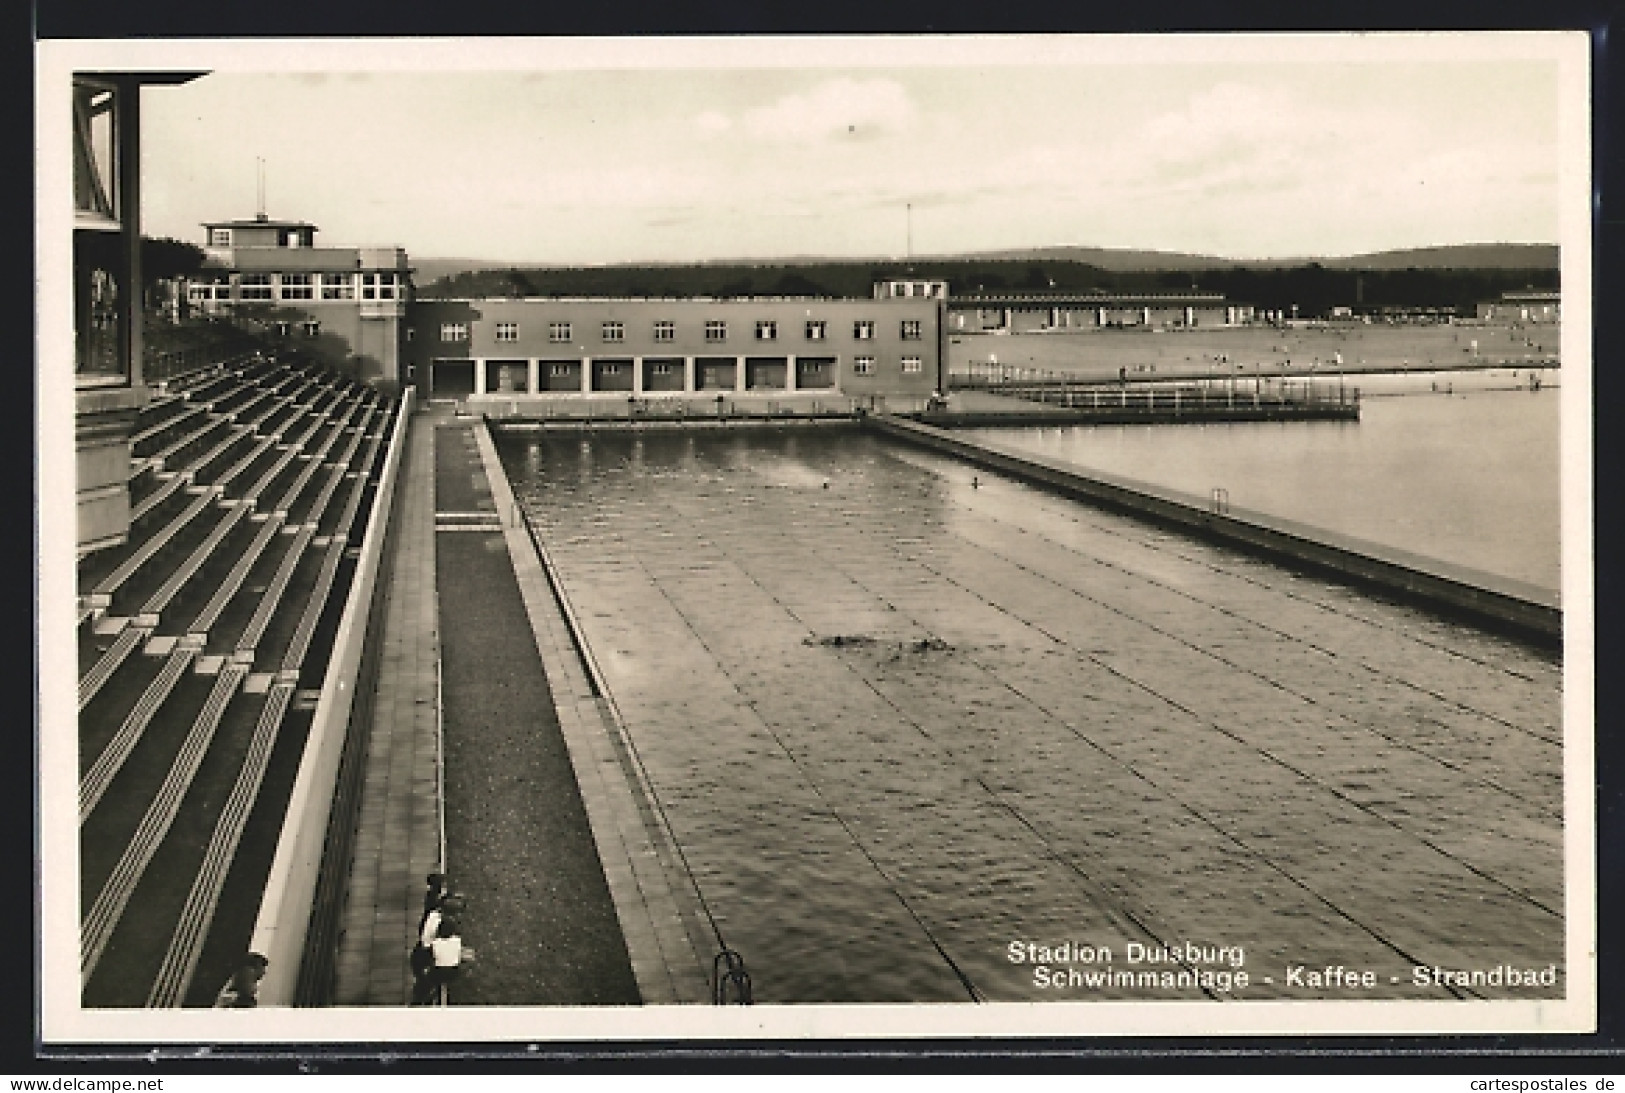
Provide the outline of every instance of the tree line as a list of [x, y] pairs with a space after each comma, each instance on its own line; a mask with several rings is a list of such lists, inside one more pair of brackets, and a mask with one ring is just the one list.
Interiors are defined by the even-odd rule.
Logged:
[[795, 295], [859, 297], [869, 296], [876, 281], [898, 278], [946, 280], [952, 293], [1051, 292], [1155, 293], [1194, 292], [1221, 294], [1231, 302], [1290, 312], [1295, 307], [1300, 317], [1326, 317], [1338, 306], [1362, 312], [1393, 308], [1449, 308], [1470, 315], [1478, 302], [1496, 299], [1505, 291], [1558, 289], [1558, 270], [1547, 268], [1491, 269], [1332, 269], [1315, 262], [1278, 268], [1242, 266], [1186, 271], [1113, 271], [1077, 261], [949, 260], [905, 263], [839, 262], [772, 265], [697, 265], [495, 269], [467, 272], [417, 287], [418, 296], [429, 298], [556, 296], [706, 296]]
[[[1358, 313], [1393, 308], [1437, 308], [1472, 315], [1477, 304], [1515, 290], [1557, 290], [1560, 276], [1555, 268], [1460, 269], [1440, 268], [1371, 269], [1328, 268], [1316, 262], [1280, 267], [1245, 265], [1186, 271], [1113, 271], [1075, 260], [950, 260], [902, 262], [811, 262], [770, 265], [718, 264], [490, 269], [463, 273], [416, 287], [423, 298], [562, 296], [692, 297], [789, 296], [867, 297], [876, 281], [900, 278], [946, 280], [954, 294], [1019, 292], [1214, 293], [1229, 301], [1314, 318], [1328, 317], [1334, 308], [1347, 307]], [[203, 250], [191, 243], [166, 238], [143, 239], [143, 279], [148, 283], [197, 275], [207, 263]]]

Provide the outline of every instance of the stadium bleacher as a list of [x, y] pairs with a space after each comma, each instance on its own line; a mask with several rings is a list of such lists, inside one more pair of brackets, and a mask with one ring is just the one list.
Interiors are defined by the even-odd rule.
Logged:
[[82, 999], [87, 1007], [210, 1005], [220, 982], [245, 952], [333, 641], [336, 618], [348, 591], [354, 549], [366, 527], [399, 402], [320, 368], [255, 355], [212, 365], [161, 383], [135, 426], [131, 482], [132, 526], [127, 542], [80, 559], [78, 604]]

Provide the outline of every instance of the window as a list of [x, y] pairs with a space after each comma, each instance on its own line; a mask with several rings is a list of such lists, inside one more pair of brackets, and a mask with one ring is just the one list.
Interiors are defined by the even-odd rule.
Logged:
[[212, 246], [221, 247], [227, 247], [231, 246], [231, 230], [227, 228], [215, 228], [211, 230], [211, 236], [210, 241]]
[[468, 329], [466, 323], [442, 323], [440, 330], [440, 341], [445, 342], [461, 342], [468, 340]]
[[725, 341], [727, 337], [727, 325], [725, 321], [715, 320], [708, 320], [705, 324], [705, 341], [710, 342], [718, 342]]
[[853, 375], [866, 376], [873, 374], [874, 366], [874, 358], [870, 357], [859, 357], [854, 360], [853, 369]]
[[624, 340], [624, 327], [622, 323], [613, 321], [604, 321], [602, 325], [602, 340], [606, 342], [620, 342]]
[[414, 339], [415, 333], [415, 328], [408, 327], [406, 331], [406, 340], [411, 343]]
[[519, 335], [519, 324], [515, 322], [497, 322], [495, 330], [495, 340], [499, 342], [517, 342]]
[[777, 332], [777, 325], [775, 321], [769, 320], [756, 321], [755, 334], [757, 340], [776, 340]]
[[902, 320], [900, 333], [903, 340], [920, 340], [922, 336], [922, 322], [918, 320]]
[[620, 371], [620, 364], [615, 362], [609, 362], [601, 365], [600, 368], [601, 375], [607, 376], [618, 375]]
[[902, 361], [902, 372], [910, 374], [922, 372], [922, 359], [917, 357], [905, 357]]
[[566, 377], [572, 374], [573, 367], [570, 363], [562, 362], [555, 362], [550, 365], [549, 374], [554, 377]]
[[245, 300], [272, 300], [272, 280], [270, 274], [245, 274], [240, 278], [241, 298]]
[[303, 334], [307, 337], [317, 337], [320, 332], [320, 321], [305, 321], [302, 325]]
[[554, 322], [549, 324], [549, 342], [562, 343], [572, 341], [572, 328], [570, 322]]
[[351, 274], [345, 273], [323, 273], [321, 277], [321, 298], [325, 300], [339, 300], [354, 299], [355, 289]]
[[275, 334], [280, 337], [285, 337], [289, 335], [290, 324], [285, 321], [279, 321], [274, 323]]
[[873, 340], [875, 332], [875, 322], [866, 320], [854, 321], [853, 337], [858, 340]]
[[313, 276], [309, 274], [282, 274], [281, 279], [281, 298], [285, 300], [305, 300], [312, 299], [314, 294], [313, 285]]
[[396, 275], [392, 273], [363, 273], [361, 277], [362, 281], [362, 300], [385, 300], [394, 299], [396, 295]]
[[651, 369], [652, 375], [659, 376], [666, 376], [671, 374], [671, 365], [664, 363], [653, 364]]
[[659, 342], [670, 342], [675, 340], [675, 323], [671, 321], [657, 321], [654, 325], [654, 341]]
[[825, 321], [817, 320], [807, 320], [805, 327], [805, 335], [808, 340], [822, 340], [826, 338], [827, 330]]

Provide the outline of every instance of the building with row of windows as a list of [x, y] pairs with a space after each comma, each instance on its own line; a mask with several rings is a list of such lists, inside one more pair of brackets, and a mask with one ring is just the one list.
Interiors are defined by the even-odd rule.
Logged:
[[413, 334], [407, 352], [407, 378], [430, 396], [503, 401], [601, 396], [671, 398], [684, 396], [819, 401], [837, 397], [880, 402], [895, 410], [924, 404], [943, 384], [941, 297], [878, 297], [867, 300], [808, 297], [672, 298], [598, 298], [575, 297], [418, 300], [411, 306]]
[[780, 404], [846, 399], [897, 409], [922, 406], [942, 385], [945, 282], [893, 281], [878, 284], [872, 299], [805, 297], [683, 298], [526, 298], [414, 299], [406, 252], [396, 248], [317, 248], [315, 226], [305, 221], [270, 219], [262, 214], [253, 219], [204, 223], [210, 267], [187, 287], [194, 310], [261, 324], [275, 335], [300, 340], [311, 354], [353, 363], [361, 380], [416, 384], [423, 396], [502, 403], [513, 414], [535, 402], [603, 396], [771, 399]]
[[305, 221], [273, 220], [262, 213], [252, 219], [204, 223], [209, 266], [188, 285], [188, 300], [194, 311], [215, 315], [230, 313], [241, 320], [258, 322], [276, 334], [307, 339], [306, 349], [318, 357], [350, 365], [362, 381], [399, 381], [402, 346], [407, 332], [411, 281], [406, 252], [399, 248], [315, 247], [316, 226]]

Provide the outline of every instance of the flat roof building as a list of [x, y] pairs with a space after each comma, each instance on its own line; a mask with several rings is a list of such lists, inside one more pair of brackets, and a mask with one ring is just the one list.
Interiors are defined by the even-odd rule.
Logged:
[[899, 410], [923, 407], [942, 386], [942, 296], [877, 296], [869, 300], [814, 297], [663, 298], [546, 297], [417, 300], [412, 305], [407, 375], [428, 396], [507, 404], [514, 414], [541, 402], [598, 398], [774, 402], [788, 408], [808, 404]]
[[401, 380], [401, 353], [411, 293], [410, 269], [405, 251], [398, 247], [316, 247], [316, 226], [304, 221], [271, 219], [262, 214], [253, 219], [206, 222], [206, 254], [211, 265], [200, 271], [187, 288], [191, 305], [206, 314], [227, 314], [258, 325], [275, 335], [297, 341], [300, 350], [364, 382], [395, 384]]

